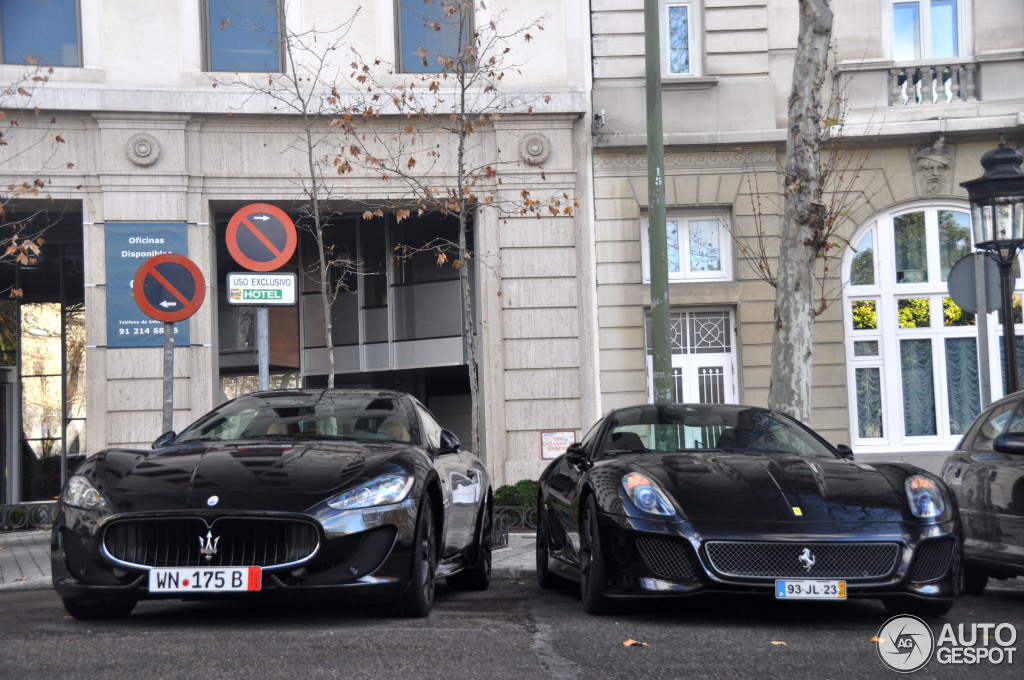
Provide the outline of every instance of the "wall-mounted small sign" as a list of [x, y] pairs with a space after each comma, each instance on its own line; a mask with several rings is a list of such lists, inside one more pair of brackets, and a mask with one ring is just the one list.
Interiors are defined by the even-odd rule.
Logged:
[[549, 460], [554, 459], [565, 453], [568, 446], [576, 441], [576, 436], [575, 431], [571, 430], [565, 431], [545, 431], [541, 433], [542, 459]]

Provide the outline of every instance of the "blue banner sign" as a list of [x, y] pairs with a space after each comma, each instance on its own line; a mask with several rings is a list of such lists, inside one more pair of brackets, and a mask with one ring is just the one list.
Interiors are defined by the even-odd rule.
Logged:
[[[156, 255], [172, 253], [188, 256], [187, 225], [183, 223], [107, 223], [105, 227], [106, 267], [107, 347], [163, 347], [165, 324], [146, 315], [135, 302], [132, 289], [135, 274], [146, 260]], [[187, 319], [174, 324], [174, 346], [187, 346], [190, 342], [189, 323]]]

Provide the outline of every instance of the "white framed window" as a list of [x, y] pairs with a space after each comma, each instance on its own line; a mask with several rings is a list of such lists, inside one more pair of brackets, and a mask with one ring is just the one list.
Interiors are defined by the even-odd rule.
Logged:
[[81, 20], [78, 0], [35, 0], [28, 2], [21, 0], [0, 0], [0, 36], [2, 64], [38, 64], [42, 66], [81, 67]]
[[659, 0], [661, 34], [660, 39], [662, 55], [662, 78], [702, 76], [701, 24], [700, 0]]
[[[958, 307], [949, 294], [948, 276], [955, 263], [973, 251], [969, 204], [958, 202], [914, 203], [878, 215], [855, 232], [843, 263], [846, 340], [852, 445], [859, 452], [885, 452], [908, 447], [923, 451], [952, 449], [981, 408], [976, 316]], [[994, 313], [981, 318], [988, 326], [991, 385], [994, 392], [1002, 392], [999, 334]]]
[[890, 5], [891, 41], [892, 59], [897, 62], [906, 62], [936, 59], [955, 59], [970, 53], [970, 47], [966, 42], [970, 37], [967, 24], [970, 20], [969, 9], [970, 0], [892, 0]]
[[205, 30], [205, 70], [216, 72], [280, 72], [284, 70], [280, 41], [284, 26], [283, 5], [279, 0], [203, 0], [203, 22]]
[[[730, 280], [732, 276], [731, 240], [725, 214], [704, 212], [696, 213], [680, 213], [672, 212], [666, 216], [666, 229], [669, 276], [669, 281], [716, 280]], [[650, 258], [649, 221], [644, 219], [642, 231], [642, 254], [643, 278], [646, 283], [650, 280]]]
[[465, 52], [473, 36], [473, 12], [477, 3], [466, 4], [463, 0], [397, 0], [397, 69], [403, 73], [437, 73], [454, 70], [454, 67], [445, 67], [442, 62], [449, 59], [459, 62], [460, 51]]
[[[730, 308], [672, 308], [670, 312], [670, 344], [672, 356], [674, 399], [675, 403], [736, 403], [737, 395], [734, 315]], [[651, 313], [647, 311], [645, 324], [646, 354], [649, 397], [654, 404]]]

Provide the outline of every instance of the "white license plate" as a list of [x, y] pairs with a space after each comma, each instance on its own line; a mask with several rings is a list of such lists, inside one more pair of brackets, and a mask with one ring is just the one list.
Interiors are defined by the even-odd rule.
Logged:
[[846, 586], [845, 581], [831, 580], [776, 580], [775, 585], [776, 599], [804, 599], [827, 600], [839, 600], [846, 599]]
[[261, 587], [261, 567], [236, 567], [232, 568], [214, 567], [204, 567], [202, 568], [154, 568], [149, 571], [149, 592], [216, 592], [259, 591]]

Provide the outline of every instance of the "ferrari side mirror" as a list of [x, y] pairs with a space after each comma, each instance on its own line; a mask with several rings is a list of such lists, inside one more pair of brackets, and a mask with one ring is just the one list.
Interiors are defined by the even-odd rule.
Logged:
[[587, 463], [589, 458], [586, 450], [580, 442], [574, 442], [567, 447], [566, 452], [566, 457], [569, 462], [575, 465], [583, 465]]

